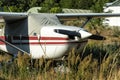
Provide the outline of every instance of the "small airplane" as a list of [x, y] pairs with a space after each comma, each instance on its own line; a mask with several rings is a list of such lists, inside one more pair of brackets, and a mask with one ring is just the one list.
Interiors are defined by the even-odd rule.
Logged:
[[[120, 16], [120, 14], [116, 13], [112, 14], [114, 13], [59, 13], [55, 14], [43, 13], [23, 13], [5, 12], [0, 12], [0, 16], [4, 19], [5, 23], [5, 28], [4, 26], [1, 30], [2, 34], [0, 36], [0, 49], [6, 52], [7, 52], [11, 53], [15, 55], [20, 51], [29, 55], [34, 59], [40, 58], [44, 57], [43, 58], [51, 59], [49, 58], [59, 58], [65, 55], [68, 50], [74, 48], [79, 49], [77, 50], [82, 50], [86, 43], [87, 43], [88, 39], [99, 40], [104, 40], [105, 38], [101, 36], [92, 34], [84, 29], [83, 29], [84, 27], [92, 18], [97, 17], [116, 17]], [[73, 26], [68, 26], [61, 24], [59, 19], [70, 18], [76, 18], [80, 17], [84, 17], [87, 19], [81, 26], [81, 28]]]

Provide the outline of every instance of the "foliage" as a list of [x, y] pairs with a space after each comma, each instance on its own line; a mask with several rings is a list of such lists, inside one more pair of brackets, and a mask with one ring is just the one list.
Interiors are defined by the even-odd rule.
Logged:
[[19, 12], [24, 12], [31, 8], [32, 7], [36, 6], [40, 6], [41, 0], [37, 1], [39, 0], [26, 0], [28, 1], [24, 0], [1, 0], [0, 5], [4, 10], [5, 11]]
[[102, 12], [103, 11], [103, 7], [105, 4], [106, 3], [110, 1], [108, 0], [93, 0], [94, 5], [92, 5], [91, 10], [92, 8], [93, 12]]
[[44, 12], [53, 13], [58, 13], [62, 12], [62, 9], [60, 8], [58, 3], [55, 3], [55, 0], [45, 0], [41, 5], [42, 7], [40, 11], [38, 12], [41, 12], [46, 13]]
[[37, 6], [43, 7], [41, 11], [42, 12], [50, 12], [54, 11], [52, 12], [57, 12], [61, 11], [61, 8], [66, 8], [81, 9], [90, 9], [94, 11], [95, 12], [102, 12], [103, 7], [106, 2], [110, 2], [114, 0], [0, 0], [0, 8], [1, 6], [4, 10], [5, 11], [20, 12], [25, 12], [29, 9], [33, 7], [37, 7], [35, 6], [39, 7]]
[[118, 27], [113, 27], [113, 36], [118, 37], [120, 37], [120, 28]]
[[73, 7], [74, 3], [73, 5], [74, 1], [75, 0], [60, 0], [60, 7], [65, 8], [73, 8]]
[[75, 5], [74, 3], [74, 8], [79, 9], [90, 9], [90, 7], [95, 3], [91, 0], [76, 0], [74, 1]]
[[58, 13], [62, 12], [62, 9], [59, 7], [54, 7], [50, 9], [50, 13]]

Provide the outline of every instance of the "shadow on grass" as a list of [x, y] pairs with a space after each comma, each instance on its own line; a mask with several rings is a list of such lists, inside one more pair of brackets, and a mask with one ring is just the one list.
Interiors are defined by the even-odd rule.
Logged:
[[120, 49], [120, 43], [116, 42], [115, 42], [111, 44], [102, 44], [92, 43], [88, 44], [82, 54], [80, 54], [81, 59], [83, 59], [87, 56], [91, 54], [92, 54], [92, 59], [97, 59], [99, 63], [103, 61], [102, 60], [107, 58], [108, 56], [114, 54], [115, 56], [117, 52], [118, 53]]

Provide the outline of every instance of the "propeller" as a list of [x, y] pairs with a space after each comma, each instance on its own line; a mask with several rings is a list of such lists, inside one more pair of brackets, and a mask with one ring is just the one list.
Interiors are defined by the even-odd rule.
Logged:
[[96, 40], [105, 40], [106, 38], [102, 36], [96, 35], [94, 35], [84, 30], [80, 30], [79, 32], [75, 31], [66, 30], [60, 29], [55, 29], [54, 31], [57, 33], [64, 34], [70, 36], [74, 36], [72, 37], [76, 36], [81, 38], [82, 39], [86, 38]]
[[93, 35], [89, 37], [88, 38], [88, 39], [99, 40], [106, 40], [106, 38], [102, 36], [98, 35]]

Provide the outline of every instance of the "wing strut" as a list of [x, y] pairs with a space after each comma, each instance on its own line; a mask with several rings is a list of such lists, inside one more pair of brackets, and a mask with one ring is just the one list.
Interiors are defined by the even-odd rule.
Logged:
[[31, 55], [29, 53], [23, 50], [16, 46], [12, 44], [7, 41], [4, 40], [0, 38], [0, 42], [1, 41], [5, 43], [14, 48], [22, 52], [28, 54], [26, 55]]
[[87, 20], [81, 25], [81, 29], [82, 28], [93, 18], [91, 17], [87, 17]]

